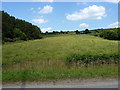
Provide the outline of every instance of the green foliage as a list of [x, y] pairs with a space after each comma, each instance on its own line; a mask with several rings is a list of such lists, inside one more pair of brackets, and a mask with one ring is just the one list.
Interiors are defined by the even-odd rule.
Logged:
[[99, 33], [96, 33], [92, 35], [96, 36], [99, 36], [101, 34]]
[[[23, 20], [17, 19], [15, 17], [11, 16], [7, 13], [3, 11], [2, 12], [2, 36], [3, 42], [9, 41], [24, 40], [25, 40], [40, 39], [41, 37], [41, 33], [40, 28], [36, 27], [38, 26], [33, 25], [30, 23]], [[14, 40], [15, 38], [19, 38], [15, 40]]]
[[92, 33], [87, 29], [85, 29], [84, 33], [87, 34]]
[[106, 64], [104, 63], [110, 64], [111, 63], [118, 64], [118, 60], [120, 59], [120, 55], [118, 54], [114, 54], [110, 55], [106, 54], [94, 55], [85, 54], [87, 55], [74, 54], [72, 55], [68, 57], [67, 56], [66, 62], [67, 60], [67, 63], [71, 64], [75, 63], [84, 64], [92, 64], [90, 63], [95, 64]]
[[120, 33], [119, 29], [114, 29], [112, 30], [104, 30], [101, 32], [100, 33], [100, 37], [103, 37], [104, 39], [115, 40], [120, 40]]
[[46, 31], [45, 33], [42, 33], [42, 35], [54, 35], [57, 34], [55, 35], [64, 34], [68, 34], [68, 31], [56, 31], [50, 32]]
[[16, 28], [14, 28], [13, 32], [14, 38], [19, 38], [21, 40], [27, 40], [27, 38], [26, 34], [21, 31], [20, 29]]
[[76, 34], [80, 34], [80, 33], [77, 29], [75, 32]]

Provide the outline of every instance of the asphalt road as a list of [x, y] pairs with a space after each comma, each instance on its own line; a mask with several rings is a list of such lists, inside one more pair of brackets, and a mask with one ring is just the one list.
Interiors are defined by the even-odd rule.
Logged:
[[3, 84], [3, 88], [118, 88], [118, 80], [116, 79], [105, 79], [107, 80], [103, 79], [98, 80], [94, 79], [88, 80], [83, 80], [76, 79], [72, 80], [64, 80], [56, 81], [42, 82], [26, 82], [20, 83], [20, 82], [9, 84]]

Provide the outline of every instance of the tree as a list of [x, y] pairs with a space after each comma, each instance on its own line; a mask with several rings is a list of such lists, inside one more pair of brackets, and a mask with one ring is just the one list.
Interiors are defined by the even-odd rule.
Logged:
[[54, 31], [51, 33], [56, 34], [56, 32]]
[[27, 37], [25, 33], [24, 33], [19, 29], [18, 28], [14, 28], [13, 33], [14, 38], [19, 38], [21, 40], [27, 40]]
[[47, 34], [48, 34], [48, 31], [44, 32]]
[[59, 32], [62, 34], [64, 34], [64, 32], [62, 31]]
[[77, 29], [75, 32], [76, 34], [80, 34], [80, 33]]
[[15, 17], [11, 16], [7, 13], [3, 11], [1, 11], [0, 12], [2, 12], [2, 37], [3, 41], [8, 41], [6, 40], [10, 41], [8, 40], [12, 41], [12, 39], [17, 38], [19, 38], [21, 40], [27, 40], [36, 39], [40, 39], [41, 37], [41, 32], [40, 28], [36, 26], [31, 24], [32, 23], [27, 22], [24, 20], [16, 19]]
[[85, 29], [84, 33], [87, 34], [89, 34], [91, 32], [87, 29]]

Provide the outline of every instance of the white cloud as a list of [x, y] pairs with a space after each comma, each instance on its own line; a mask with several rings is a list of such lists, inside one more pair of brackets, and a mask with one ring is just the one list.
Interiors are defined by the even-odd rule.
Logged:
[[48, 14], [46, 13], [51, 13], [53, 11], [53, 7], [49, 5], [47, 5], [43, 7], [39, 12], [39, 13]]
[[89, 27], [89, 25], [85, 23], [83, 23], [79, 25], [81, 28], [85, 28]]
[[38, 9], [40, 10], [42, 8], [39, 7]]
[[49, 21], [42, 19], [33, 19], [32, 21], [35, 23], [36, 23], [40, 24], [45, 23]]
[[109, 28], [118, 28], [118, 25], [120, 28], [120, 22], [115, 22], [113, 23], [108, 25]]
[[53, 29], [50, 27], [46, 28], [44, 28], [40, 30], [44, 32], [47, 31], [51, 31]]
[[69, 20], [77, 20], [90, 19], [95, 19], [99, 20], [106, 16], [105, 11], [105, 7], [101, 6], [93, 5], [91, 6], [90, 6], [81, 10], [78, 12], [72, 13], [74, 14], [69, 14], [65, 17]]
[[34, 10], [34, 8], [30, 8], [30, 10]]
[[34, 8], [30, 8], [30, 10], [33, 12], [31, 13], [36, 13], [35, 9]]

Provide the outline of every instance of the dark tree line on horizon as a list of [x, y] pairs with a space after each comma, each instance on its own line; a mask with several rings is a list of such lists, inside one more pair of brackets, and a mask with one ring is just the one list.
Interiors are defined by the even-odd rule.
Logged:
[[50, 32], [46, 31], [45, 33], [41, 33], [45, 35], [52, 34], [67, 34], [71, 33], [80, 34], [91, 34], [90, 30], [86, 29], [83, 31], [78, 31], [80, 30], [72, 31], [61, 31], [63, 30], [59, 31], [54, 31]]

